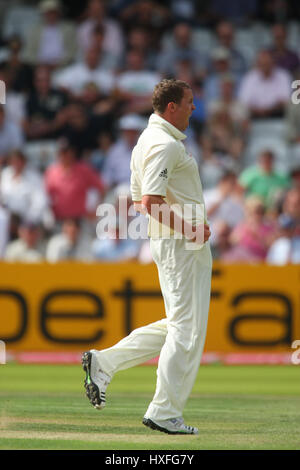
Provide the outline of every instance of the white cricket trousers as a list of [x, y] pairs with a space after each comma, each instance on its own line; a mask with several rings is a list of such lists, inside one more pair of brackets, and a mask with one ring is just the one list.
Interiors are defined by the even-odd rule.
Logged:
[[166, 318], [135, 330], [113, 347], [99, 351], [94, 350], [100, 367], [111, 377], [119, 370], [126, 369], [146, 361], [160, 354], [157, 372], [157, 382], [155, 394], [145, 415], [146, 417], [160, 420], [181, 417], [184, 407], [193, 387], [200, 364], [201, 357], [205, 341], [210, 299], [212, 259], [209, 244], [205, 243], [201, 249], [193, 250], [186, 250], [185, 240], [169, 239], [151, 239], [151, 252], [158, 269], [160, 284], [164, 300]]

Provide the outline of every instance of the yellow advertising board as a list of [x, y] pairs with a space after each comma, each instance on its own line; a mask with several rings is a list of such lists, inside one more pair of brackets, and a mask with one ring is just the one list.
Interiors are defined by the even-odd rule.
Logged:
[[[5, 341], [8, 351], [76, 351], [90, 348], [103, 349], [111, 346], [135, 328], [160, 319], [164, 316], [164, 308], [155, 264], [141, 265], [135, 263], [117, 264], [88, 264], [74, 263], [42, 264], [12, 264], [0, 263], [0, 340]], [[251, 352], [258, 351], [271, 352], [290, 351], [292, 341], [300, 338], [300, 266], [273, 267], [267, 266], [228, 265], [214, 264], [211, 305], [205, 351], [232, 352]]]

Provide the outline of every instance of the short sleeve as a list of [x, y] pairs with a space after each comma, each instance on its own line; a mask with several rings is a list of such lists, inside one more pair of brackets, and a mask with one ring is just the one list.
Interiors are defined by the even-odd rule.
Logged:
[[137, 170], [134, 163], [135, 148], [134, 147], [132, 154], [130, 165], [131, 174], [130, 181], [130, 188], [132, 199], [133, 202], [141, 201], [142, 196], [141, 193], [141, 186], [140, 181]]
[[132, 171], [131, 176], [130, 184], [132, 200], [135, 201], [141, 201], [142, 196], [141, 195], [140, 185], [139, 184], [137, 180], [136, 174], [133, 172]]
[[152, 150], [151, 154], [146, 157], [144, 168], [142, 183], [142, 195], [157, 195], [165, 197], [167, 192], [168, 181], [172, 173], [178, 162], [180, 155], [180, 149], [177, 143], [172, 141], [164, 145], [155, 146]]

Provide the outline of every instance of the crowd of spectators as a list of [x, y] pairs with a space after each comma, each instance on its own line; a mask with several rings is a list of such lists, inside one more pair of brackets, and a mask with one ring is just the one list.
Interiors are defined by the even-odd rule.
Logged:
[[[186, 80], [192, 87], [196, 107], [187, 130], [186, 148], [197, 161], [202, 182], [208, 218], [212, 229], [211, 244], [214, 258], [226, 262], [267, 262], [273, 264], [300, 263], [300, 105], [291, 97], [297, 91], [292, 83], [300, 78], [300, 55], [297, 47], [300, 40], [300, 8], [297, 1], [273, 1], [172, 0], [161, 2], [150, 0], [91, 0], [79, 3], [55, 0], [42, 0], [38, 5], [13, 1], [2, 13], [2, 35], [0, 39], [0, 81], [5, 83], [6, 95], [0, 106], [0, 259], [26, 262], [75, 260], [88, 261], [114, 261], [137, 260], [143, 263], [152, 262], [148, 240], [127, 239], [119, 235], [135, 216], [123, 217], [120, 200], [126, 200], [126, 208], [130, 207], [130, 159], [132, 150], [152, 111], [151, 97], [154, 86], [164, 77]], [[115, 204], [117, 219], [113, 233], [96, 234], [98, 203]], [[147, 222], [142, 216], [137, 216], [143, 231]]]

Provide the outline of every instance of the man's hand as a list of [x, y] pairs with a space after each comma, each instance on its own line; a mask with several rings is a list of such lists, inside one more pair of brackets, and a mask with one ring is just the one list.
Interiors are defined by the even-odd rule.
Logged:
[[147, 215], [147, 210], [144, 204], [142, 204], [142, 201], [133, 201], [134, 209], [135, 211], [141, 213], [139, 214]]
[[207, 242], [211, 234], [209, 226], [206, 224], [204, 224], [204, 226], [201, 224], [196, 227], [196, 231], [195, 229], [196, 235], [190, 240], [193, 242], [201, 244]]
[[[178, 232], [185, 236], [189, 240], [196, 243], [201, 244], [205, 243], [209, 238], [211, 234], [208, 224], [200, 224], [197, 226], [193, 226], [188, 222], [187, 222], [175, 213], [172, 209], [164, 200], [162, 196], [150, 195], [146, 195], [142, 197], [142, 207], [145, 207], [148, 214], [150, 214], [153, 218], [164, 225], [164, 219], [162, 215], [164, 209], [166, 216], [169, 213], [168, 223], [165, 225]], [[134, 202], [135, 210], [142, 211], [136, 207], [138, 207], [139, 202]], [[161, 209], [161, 211], [152, 210], [156, 207]]]

